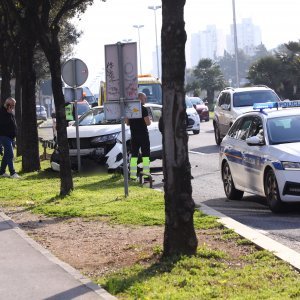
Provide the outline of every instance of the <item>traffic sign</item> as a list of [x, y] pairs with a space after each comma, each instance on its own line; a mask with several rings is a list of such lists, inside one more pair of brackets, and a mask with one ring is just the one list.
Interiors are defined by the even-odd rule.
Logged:
[[69, 60], [62, 66], [62, 76], [65, 83], [69, 86], [75, 88], [80, 86], [84, 84], [86, 81], [88, 77], [88, 69], [85, 63], [81, 60], [76, 58], [73, 58]]

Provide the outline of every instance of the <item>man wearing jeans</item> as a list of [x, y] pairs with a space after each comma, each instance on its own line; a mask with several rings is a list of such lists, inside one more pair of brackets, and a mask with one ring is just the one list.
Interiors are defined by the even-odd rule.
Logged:
[[[4, 153], [2, 159], [0, 170], [0, 176], [4, 177], [17, 178], [21, 178], [15, 171], [13, 161], [14, 156], [13, 152], [14, 144], [14, 140], [16, 136], [17, 127], [16, 126], [16, 121], [14, 115], [14, 110], [16, 102], [14, 98], [10, 97], [5, 100], [3, 107], [0, 108], [0, 145], [3, 145]], [[7, 165], [9, 170], [10, 174], [9, 176], [6, 172], [5, 173]]]

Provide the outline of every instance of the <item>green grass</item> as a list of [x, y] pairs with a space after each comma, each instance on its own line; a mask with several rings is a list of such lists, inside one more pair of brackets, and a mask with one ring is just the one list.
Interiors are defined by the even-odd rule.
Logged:
[[299, 274], [294, 271], [288, 266], [280, 261], [275, 259], [273, 255], [265, 251], [256, 251], [255, 254], [244, 257], [244, 264], [233, 263], [236, 261], [221, 251], [213, 251], [205, 247], [198, 249], [197, 255], [193, 257], [176, 257], [172, 259], [164, 260], [150, 266], [146, 267], [141, 264], [114, 273], [106, 277], [98, 279], [97, 282], [111, 293], [115, 295], [120, 299], [242, 299], [276, 299], [280, 300], [287, 299], [300, 299], [300, 285]]
[[[285, 263], [277, 259], [269, 252], [256, 250], [247, 240], [243, 239], [231, 230], [225, 229], [217, 222], [215, 217], [206, 216], [201, 211], [196, 211], [194, 217], [195, 228], [205, 230], [209, 229], [208, 234], [215, 236], [215, 240], [223, 243], [235, 243], [241, 247], [249, 247], [248, 255], [244, 256], [242, 251], [240, 257], [231, 257], [229, 253], [218, 250], [210, 249], [205, 243], [205, 233], [201, 239], [202, 246], [198, 248], [197, 255], [192, 257], [177, 257], [166, 259], [156, 259], [154, 264], [145, 258], [141, 263], [94, 280], [120, 299], [247, 299], [300, 299], [300, 275]], [[43, 161], [41, 172], [35, 172], [28, 174], [22, 174], [22, 180], [16, 180], [1, 178], [0, 191], [0, 206], [21, 206], [34, 213], [67, 218], [77, 217], [98, 219], [106, 222], [129, 225], [158, 226], [164, 226], [164, 204], [163, 193], [147, 188], [141, 187], [136, 183], [129, 185], [129, 197], [124, 198], [124, 185], [122, 177], [109, 174], [80, 175], [74, 173], [74, 191], [68, 196], [63, 198], [59, 197], [60, 181], [57, 174], [49, 169], [49, 161]], [[154, 246], [153, 251], [153, 257], [159, 258], [162, 253], [162, 246]], [[16, 159], [16, 169], [20, 170], [20, 159]]]
[[[74, 174], [74, 190], [70, 195], [63, 198], [59, 197], [60, 181], [58, 173], [53, 172], [49, 167], [49, 161], [42, 161], [42, 171], [25, 174], [21, 174], [22, 179], [18, 180], [13, 180], [9, 178], [1, 178], [0, 191], [0, 206], [22, 206], [35, 213], [58, 217], [70, 217], [101, 218], [107, 222], [132, 225], [144, 225], [148, 226], [159, 225], [163, 225], [165, 218], [163, 193], [145, 187], [143, 188], [137, 183], [131, 183], [129, 187], [129, 196], [125, 198], [124, 193], [124, 184], [123, 177], [119, 175], [105, 174], [101, 173], [92, 175]], [[220, 227], [215, 218], [196, 211], [195, 214], [195, 227], [200, 229]], [[20, 159], [16, 159], [16, 170], [20, 169]]]

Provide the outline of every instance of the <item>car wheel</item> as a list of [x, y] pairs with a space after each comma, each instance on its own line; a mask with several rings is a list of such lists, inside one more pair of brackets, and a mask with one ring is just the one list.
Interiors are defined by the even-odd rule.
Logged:
[[224, 189], [225, 193], [227, 198], [231, 200], [241, 200], [243, 196], [244, 192], [237, 189], [235, 187], [232, 176], [230, 168], [228, 163], [226, 162], [225, 162], [222, 169], [222, 177]]
[[193, 130], [193, 134], [199, 134], [200, 132], [200, 130]]
[[214, 127], [215, 141], [217, 145], [220, 145], [222, 140], [221, 138], [219, 129], [217, 124], [215, 122]]
[[274, 171], [271, 169], [269, 169], [266, 174], [264, 182], [264, 186], [266, 198], [269, 206], [272, 212], [276, 213], [280, 213], [281, 212], [283, 208], [283, 204], [281, 200], [279, 191], [278, 186], [278, 185]]

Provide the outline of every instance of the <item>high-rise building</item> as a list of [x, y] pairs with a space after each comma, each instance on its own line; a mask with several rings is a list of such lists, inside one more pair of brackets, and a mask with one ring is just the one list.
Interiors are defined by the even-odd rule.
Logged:
[[[242, 19], [242, 23], [236, 24], [237, 30], [237, 39], [238, 49], [242, 49], [247, 55], [251, 55], [251, 56], [255, 54], [255, 48], [259, 45], [261, 44], [261, 31], [259, 27], [254, 25], [251, 18], [244, 18], [246, 19]], [[227, 36], [227, 51], [232, 54], [234, 53], [234, 34], [233, 25], [231, 25], [230, 31], [230, 35]]]
[[190, 51], [191, 63], [192, 66], [196, 66], [200, 59], [208, 58], [213, 59], [223, 54], [224, 48], [224, 36], [221, 31], [217, 29], [215, 25], [208, 25], [205, 30], [191, 35], [191, 47]]

